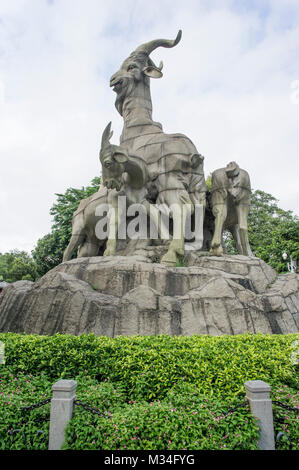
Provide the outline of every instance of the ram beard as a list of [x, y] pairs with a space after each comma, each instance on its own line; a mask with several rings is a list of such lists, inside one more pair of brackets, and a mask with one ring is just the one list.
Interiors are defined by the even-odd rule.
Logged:
[[129, 97], [132, 92], [134, 88], [134, 81], [130, 79], [124, 78], [123, 81], [122, 89], [120, 91], [116, 91], [117, 95], [115, 103], [115, 106], [120, 115], [123, 116], [123, 105], [126, 98]]
[[121, 189], [123, 183], [121, 182], [123, 181], [119, 181], [113, 178], [109, 178], [111, 179], [106, 179], [104, 182], [104, 186], [106, 186], [108, 190], [109, 189], [114, 189], [119, 192]]
[[122, 116], [122, 112], [123, 104], [125, 96], [124, 97], [121, 93], [121, 95], [117, 96], [115, 103], [115, 106], [120, 115]]

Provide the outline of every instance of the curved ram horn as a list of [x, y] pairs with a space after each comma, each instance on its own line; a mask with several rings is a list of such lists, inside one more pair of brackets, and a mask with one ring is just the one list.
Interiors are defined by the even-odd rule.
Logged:
[[161, 47], [171, 48], [177, 45], [181, 39], [182, 33], [180, 29], [175, 40], [171, 40], [161, 39], [154, 40], [147, 43], [143, 44], [136, 49], [135, 52], [143, 52], [148, 54], [149, 56], [156, 48]]
[[159, 69], [157, 70], [162, 71], [163, 67], [163, 63], [161, 60], [159, 66], [156, 66], [152, 59], [150, 58], [148, 58], [148, 65], [153, 67], [154, 68]]
[[109, 123], [106, 127], [102, 135], [102, 139], [101, 146], [103, 148], [107, 146], [110, 142], [109, 141], [111, 138], [113, 134], [113, 131], [111, 131], [111, 126], [112, 122], [109, 122]]

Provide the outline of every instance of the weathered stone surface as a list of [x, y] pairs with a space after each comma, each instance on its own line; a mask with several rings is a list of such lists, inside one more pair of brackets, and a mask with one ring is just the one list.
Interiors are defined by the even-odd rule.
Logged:
[[171, 268], [152, 261], [162, 256], [166, 247], [151, 247], [144, 248], [143, 255], [107, 257], [80, 258], [60, 264], [35, 283], [20, 281], [4, 289], [0, 299], [0, 331], [22, 332], [51, 335], [57, 332], [73, 334], [93, 333], [110, 336], [139, 334], [144, 335], [166, 334], [173, 335], [214, 335], [251, 333], [282, 334], [298, 332], [299, 276], [295, 274], [286, 274], [278, 276], [276, 272], [259, 259], [251, 257], [226, 255], [220, 258], [190, 251], [185, 258], [185, 267]]

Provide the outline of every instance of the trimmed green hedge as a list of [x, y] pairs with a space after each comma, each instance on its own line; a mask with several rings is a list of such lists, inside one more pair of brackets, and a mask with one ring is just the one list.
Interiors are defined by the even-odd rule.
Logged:
[[279, 383], [296, 386], [299, 381], [290, 358], [293, 351], [292, 345], [299, 335], [272, 335], [252, 334], [233, 336], [184, 336], [172, 337], [164, 335], [158, 336], [140, 336], [111, 338], [92, 335], [75, 336], [58, 334], [50, 336], [6, 334], [0, 333], [0, 340], [5, 343], [6, 364], [16, 372], [21, 371], [37, 375], [42, 372], [50, 378], [73, 378], [81, 373], [96, 377], [99, 381], [108, 380], [122, 384], [131, 399], [161, 399], [179, 379], [196, 386], [198, 391], [206, 396], [233, 397], [244, 395], [244, 381], [258, 379], [263, 380], [274, 386]]
[[[34, 419], [44, 415], [49, 405], [31, 412], [29, 422], [17, 412], [21, 406], [37, 402], [51, 395], [51, 386], [58, 378], [72, 378], [78, 381], [77, 398], [103, 411], [104, 417], [94, 415], [78, 406], [67, 430], [65, 449], [219, 449], [253, 449], [257, 447], [258, 429], [255, 419], [250, 415], [248, 407], [240, 408], [234, 413], [223, 418], [226, 411], [244, 400], [244, 381], [261, 379], [272, 385], [272, 398], [295, 406], [298, 393], [298, 367], [291, 359], [294, 349], [294, 341], [299, 339], [299, 335], [261, 335], [171, 337], [167, 336], [127, 337], [108, 338], [91, 335], [74, 336], [57, 334], [52, 337], [6, 333], [0, 333], [0, 339], [5, 345], [6, 365], [0, 366], [0, 403], [1, 409], [0, 448], [24, 448], [24, 434], [26, 439], [26, 448], [46, 448], [48, 423], [35, 424]], [[288, 434], [297, 449], [298, 427], [290, 414], [290, 419], [276, 426], [276, 432], [284, 431], [279, 448], [290, 448]], [[21, 429], [11, 436], [7, 430]], [[284, 410], [278, 409], [277, 414], [286, 416]]]

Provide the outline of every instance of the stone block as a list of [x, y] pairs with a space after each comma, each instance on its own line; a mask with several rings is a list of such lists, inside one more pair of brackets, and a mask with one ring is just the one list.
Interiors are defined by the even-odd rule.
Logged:
[[[12, 284], [3, 291], [0, 298], [0, 330], [21, 333], [51, 335], [57, 333], [79, 334], [90, 333], [112, 337], [119, 335], [149, 334], [162, 334], [179, 335], [206, 334], [217, 335], [253, 332], [274, 333], [295, 333], [299, 331], [297, 318], [299, 298], [297, 274], [280, 276], [269, 289], [269, 274], [265, 277], [265, 267], [261, 260], [240, 256], [213, 257], [199, 252], [192, 252], [192, 266], [169, 268], [147, 258], [146, 262], [130, 256], [80, 258], [63, 263], [52, 270], [35, 283], [23, 281]], [[147, 250], [155, 260], [165, 252], [165, 247], [150, 246]]]

